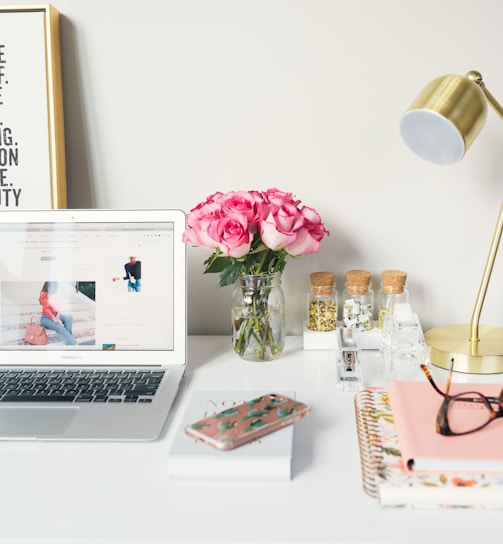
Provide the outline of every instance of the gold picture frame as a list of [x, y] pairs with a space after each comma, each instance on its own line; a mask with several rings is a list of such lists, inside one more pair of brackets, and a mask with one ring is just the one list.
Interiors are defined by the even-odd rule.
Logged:
[[67, 208], [66, 171], [60, 35], [60, 13], [51, 5], [0, 6], [0, 214], [2, 209], [42, 209]]

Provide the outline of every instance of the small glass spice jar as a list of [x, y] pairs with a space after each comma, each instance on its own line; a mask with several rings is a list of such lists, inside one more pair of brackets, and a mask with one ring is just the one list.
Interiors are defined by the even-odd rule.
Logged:
[[378, 292], [378, 327], [382, 328], [385, 316], [388, 312], [392, 315], [395, 303], [408, 303], [409, 299], [409, 294], [406, 285], [407, 273], [400, 270], [386, 270], [382, 272], [382, 279], [381, 286]]
[[308, 311], [307, 328], [313, 331], [324, 332], [336, 330], [337, 324], [337, 300], [338, 296], [335, 287], [335, 274], [331, 272], [312, 272], [310, 276], [311, 283], [308, 295]]
[[374, 293], [370, 284], [371, 278], [371, 272], [364, 270], [351, 270], [346, 273], [346, 282], [343, 294], [343, 324], [347, 334], [351, 335], [353, 330], [357, 329], [362, 330], [371, 330], [374, 326], [373, 322], [374, 304]]

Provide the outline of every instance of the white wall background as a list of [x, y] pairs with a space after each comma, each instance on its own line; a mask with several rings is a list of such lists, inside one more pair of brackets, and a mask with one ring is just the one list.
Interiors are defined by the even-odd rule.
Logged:
[[[287, 297], [287, 332], [300, 334], [306, 304], [305, 295], [311, 270], [333, 270], [337, 275], [337, 286], [341, 294], [346, 270], [356, 267], [371, 270], [376, 292], [383, 268], [400, 268], [408, 271], [412, 305], [426, 328], [447, 323], [468, 323], [503, 195], [503, 122], [490, 110], [485, 128], [463, 161], [454, 166], [441, 167], [422, 162], [405, 147], [398, 134], [399, 117], [426, 82], [441, 74], [480, 70], [490, 91], [503, 102], [503, 2], [496, 0], [221, 0], [53, 0], [61, 18], [69, 207], [175, 207], [188, 211], [213, 191], [278, 188], [293, 192], [305, 204], [317, 208], [331, 233], [318, 254], [287, 263], [283, 284]], [[189, 333], [229, 333], [230, 288], [215, 289], [216, 276], [202, 274], [206, 250], [188, 247]], [[503, 254], [497, 264], [481, 321], [503, 326]]]

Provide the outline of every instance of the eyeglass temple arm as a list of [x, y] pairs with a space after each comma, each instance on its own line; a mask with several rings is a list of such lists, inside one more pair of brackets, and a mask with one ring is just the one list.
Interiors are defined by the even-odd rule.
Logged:
[[440, 390], [434, 381], [429, 369], [425, 364], [421, 364], [420, 367], [426, 376], [428, 380], [437, 393], [444, 397], [447, 395], [444, 392]]
[[[470, 324], [470, 350], [472, 355], [478, 355], [479, 329], [479, 321], [496, 257], [500, 241], [503, 231], [503, 203], [502, 203], [490, 248], [473, 311]], [[487, 89], [480, 73], [476, 71], [471, 71], [466, 74], [466, 77], [478, 85], [481, 89], [490, 105], [497, 114], [503, 119], [503, 108]]]

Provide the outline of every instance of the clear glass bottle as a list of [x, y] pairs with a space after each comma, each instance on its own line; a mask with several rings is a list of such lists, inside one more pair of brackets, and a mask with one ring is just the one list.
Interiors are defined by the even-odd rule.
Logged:
[[351, 270], [346, 273], [346, 282], [343, 294], [343, 323], [346, 335], [350, 337], [355, 329], [364, 330], [371, 330], [374, 325], [373, 317], [374, 311], [374, 293], [370, 284], [371, 278], [371, 272], [364, 270]]
[[308, 295], [308, 305], [307, 328], [313, 331], [322, 332], [326, 332], [336, 330], [337, 324], [337, 301], [338, 295], [335, 286], [336, 275], [331, 272], [312, 272], [310, 276], [311, 283]]
[[406, 285], [407, 273], [400, 270], [386, 270], [382, 272], [382, 279], [381, 286], [378, 292], [378, 327], [382, 328], [385, 316], [388, 313], [392, 314], [395, 303], [409, 303], [409, 294]]

